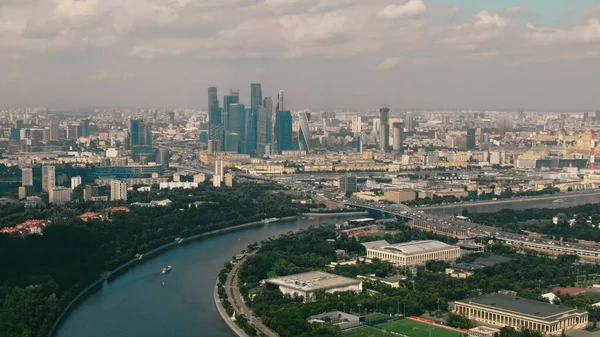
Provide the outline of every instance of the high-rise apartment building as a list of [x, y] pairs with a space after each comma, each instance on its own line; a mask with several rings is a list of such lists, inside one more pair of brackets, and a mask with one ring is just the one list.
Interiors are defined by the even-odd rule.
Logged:
[[111, 186], [110, 190], [111, 196], [110, 200], [112, 201], [127, 200], [127, 184], [125, 181], [119, 180], [113, 180], [112, 179], [110, 187]]
[[353, 175], [344, 175], [339, 177], [339, 187], [342, 192], [358, 192], [357, 177]]
[[81, 128], [81, 124], [79, 123], [70, 123], [67, 125], [67, 129], [66, 138], [69, 140], [74, 140], [78, 139], [81, 135], [80, 132]]
[[389, 151], [389, 113], [390, 109], [384, 105], [379, 109], [380, 115], [380, 149], [385, 151]]
[[83, 119], [80, 124], [80, 129], [79, 136], [84, 137], [89, 137], [89, 123], [90, 125], [89, 119]]
[[500, 134], [504, 134], [507, 132], [512, 132], [513, 126], [513, 122], [509, 115], [502, 115], [498, 117], [497, 125], [497, 129]]
[[71, 188], [72, 190], [81, 185], [82, 181], [82, 180], [81, 176], [76, 176], [71, 178]]
[[293, 119], [292, 115], [290, 111], [278, 111], [276, 114], [276, 134], [277, 152], [280, 153], [293, 149], [293, 133], [292, 131]]
[[407, 132], [411, 132], [414, 131], [415, 127], [414, 118], [412, 115], [408, 115], [406, 118], [406, 124], [405, 122], [406, 130]]
[[32, 168], [22, 168], [22, 186], [33, 186], [33, 173]]
[[53, 117], [50, 119], [49, 128], [49, 140], [52, 141], [57, 141], [59, 138], [59, 125], [60, 121], [59, 117]]
[[472, 128], [468, 128], [467, 130], [466, 139], [466, 150], [470, 150], [475, 149], [476, 145], [476, 129]]
[[71, 201], [71, 190], [70, 188], [62, 187], [54, 187], [49, 190], [49, 202], [57, 205], [64, 204]]
[[42, 169], [42, 190], [46, 192], [50, 192], [50, 189], [54, 188], [56, 184], [55, 183], [56, 179], [55, 174], [55, 167], [53, 166], [43, 166]]
[[233, 185], [233, 174], [231, 173], [226, 173], [224, 177], [224, 183], [226, 187], [232, 187]]
[[299, 112], [298, 115], [299, 126], [298, 141], [300, 150], [306, 151], [306, 153], [310, 153], [310, 147], [311, 137], [309, 121], [308, 117], [306, 112]]
[[169, 121], [171, 125], [174, 125], [175, 123], [175, 112], [171, 111], [170, 113], [169, 111]]

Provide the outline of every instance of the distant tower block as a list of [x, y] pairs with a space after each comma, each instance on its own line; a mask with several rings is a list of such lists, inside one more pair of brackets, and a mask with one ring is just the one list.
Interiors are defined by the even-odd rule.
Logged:
[[380, 149], [386, 151], [388, 150], [389, 146], [389, 113], [390, 109], [384, 104], [380, 109]]
[[596, 139], [596, 135], [594, 131], [592, 129], [591, 133], [590, 150], [590, 157], [589, 161], [590, 161], [589, 167], [593, 174], [594, 171], [595, 173], [595, 153]]

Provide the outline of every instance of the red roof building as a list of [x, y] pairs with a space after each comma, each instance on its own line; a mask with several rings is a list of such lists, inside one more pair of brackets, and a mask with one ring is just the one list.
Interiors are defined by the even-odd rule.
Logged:
[[104, 217], [101, 213], [93, 212], [87, 212], [80, 215], [79, 218], [84, 221], [87, 221], [91, 219], [103, 219]]
[[125, 206], [115, 206], [117, 207], [112, 207], [109, 209], [111, 213], [122, 211], [126, 212], [130, 212], [130, 208]]

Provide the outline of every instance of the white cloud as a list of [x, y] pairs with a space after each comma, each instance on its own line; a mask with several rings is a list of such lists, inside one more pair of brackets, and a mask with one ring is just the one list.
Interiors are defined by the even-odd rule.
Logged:
[[504, 12], [505, 15], [510, 16], [517, 16], [525, 13], [525, 11], [522, 7], [518, 6], [514, 6], [507, 8]]
[[565, 44], [587, 44], [600, 42], [600, 20], [595, 18], [588, 20], [585, 24], [575, 26], [569, 29], [564, 29], [549, 27], [539, 27], [529, 23], [527, 25], [528, 32], [524, 35], [527, 39], [538, 44], [544, 45]]
[[476, 17], [475, 25], [490, 25], [495, 26], [501, 28], [506, 26], [510, 24], [510, 20], [509, 20], [498, 15], [492, 15], [487, 11], [483, 10], [476, 14], [475, 19]]
[[385, 7], [378, 13], [378, 17], [384, 19], [391, 20], [404, 19], [418, 17], [424, 14], [426, 10], [424, 0], [409, 0], [404, 4], [396, 5], [390, 4]]
[[389, 70], [399, 65], [401, 61], [401, 58], [397, 57], [391, 57], [386, 59], [377, 65], [376, 69], [381, 70]]

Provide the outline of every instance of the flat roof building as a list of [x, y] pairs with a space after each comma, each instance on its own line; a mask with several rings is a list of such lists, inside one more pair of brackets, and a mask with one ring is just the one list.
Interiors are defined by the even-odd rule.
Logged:
[[452, 261], [460, 257], [460, 247], [449, 245], [439, 241], [429, 240], [423, 241], [413, 241], [404, 243], [392, 244], [388, 244], [384, 241], [376, 245], [365, 245], [368, 258], [377, 258], [381, 260], [390, 262], [394, 264], [403, 266], [412, 265], [421, 265], [432, 260]]
[[519, 330], [523, 328], [540, 331], [545, 334], [554, 335], [560, 335], [563, 330], [580, 329], [587, 327], [588, 321], [588, 313], [584, 311], [556, 305], [544, 302], [500, 294], [491, 294], [483, 296], [454, 302], [454, 312], [465, 316], [470, 319], [481, 323], [500, 327], [509, 326]]
[[314, 301], [316, 293], [321, 292], [332, 293], [349, 291], [358, 292], [362, 291], [362, 281], [337, 275], [327, 273], [319, 271], [310, 272], [292, 275], [269, 279], [264, 282], [279, 286], [280, 291], [284, 294], [295, 295], [304, 297], [305, 302]]

